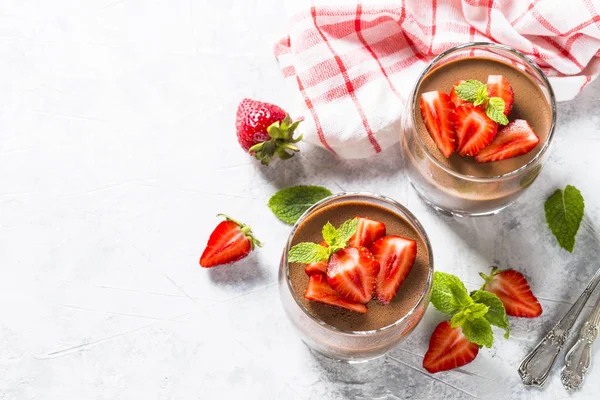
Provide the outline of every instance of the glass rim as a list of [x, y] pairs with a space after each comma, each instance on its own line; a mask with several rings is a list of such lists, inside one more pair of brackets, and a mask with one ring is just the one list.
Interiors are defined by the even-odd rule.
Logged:
[[[285, 264], [285, 273], [287, 286], [289, 291], [297, 305], [305, 315], [309, 317], [312, 321], [325, 328], [338, 333], [357, 336], [367, 336], [390, 330], [399, 325], [413, 315], [418, 308], [423, 302], [432, 288], [434, 268], [433, 253], [429, 238], [423, 227], [414, 214], [401, 204], [392, 198], [379, 194], [368, 192], [340, 192], [327, 197], [314, 204], [301, 215], [292, 228], [287, 240], [282, 259]], [[366, 201], [375, 199], [385, 202], [398, 209], [405, 215], [409, 222], [415, 225], [427, 248], [429, 259], [429, 270], [425, 287], [426, 288], [410, 311], [397, 320], [393, 323], [377, 329], [364, 331], [348, 330], [341, 329], [325, 322], [318, 318], [310, 312], [298, 297], [290, 280], [289, 265], [287, 258], [295, 232], [303, 221], [316, 209], [326, 203], [339, 199], [343, 199], [348, 197], [362, 197]]]
[[496, 180], [503, 180], [518, 175], [529, 168], [542, 158], [549, 148], [555, 133], [556, 123], [556, 101], [553, 89], [547, 77], [536, 63], [529, 57], [518, 50], [508, 46], [489, 42], [471, 42], [456, 46], [443, 52], [434, 58], [420, 74], [415, 84], [410, 97], [410, 103], [412, 110], [410, 118], [415, 130], [417, 126], [415, 112], [417, 100], [417, 92], [424, 78], [441, 59], [455, 52], [471, 48], [490, 48], [509, 52], [530, 66], [539, 76], [549, 94], [552, 119], [550, 129], [544, 145], [536, 155], [528, 162], [524, 165], [514, 170], [504, 174], [486, 177], [482, 177], [464, 174], [459, 173], [449, 168], [439, 161], [428, 149], [420, 134], [416, 134], [417, 139], [428, 158], [444, 171], [451, 175], [461, 179], [476, 182], [488, 182]]

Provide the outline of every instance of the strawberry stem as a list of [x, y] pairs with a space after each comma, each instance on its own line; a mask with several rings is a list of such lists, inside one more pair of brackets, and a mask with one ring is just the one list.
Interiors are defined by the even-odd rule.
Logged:
[[270, 139], [264, 142], [259, 143], [251, 147], [248, 152], [254, 155], [256, 159], [260, 160], [263, 165], [267, 165], [275, 155], [284, 160], [292, 157], [294, 153], [301, 151], [294, 144], [302, 140], [302, 135], [294, 139], [295, 130], [301, 121], [292, 122], [288, 113], [286, 116], [282, 121], [273, 122], [267, 129]]

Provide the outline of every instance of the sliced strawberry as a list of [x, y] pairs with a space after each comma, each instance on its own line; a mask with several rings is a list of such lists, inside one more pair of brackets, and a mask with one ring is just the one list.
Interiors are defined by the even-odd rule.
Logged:
[[464, 82], [466, 82], [464, 80], [460, 80], [455, 83], [452, 88], [450, 92], [450, 98], [451, 100], [455, 105], [457, 107], [463, 104], [468, 103], [459, 97], [455, 90], [455, 87], [459, 85]]
[[253, 237], [250, 227], [240, 223], [224, 215], [220, 214], [228, 219], [218, 224], [214, 231], [210, 235], [207, 245], [200, 259], [200, 266], [207, 268], [219, 265], [232, 263], [246, 257], [255, 246], [263, 246], [260, 242]]
[[358, 225], [355, 233], [348, 242], [347, 246], [352, 247], [369, 247], [377, 240], [386, 235], [386, 228], [384, 223], [370, 219], [361, 217], [358, 217]]
[[326, 274], [328, 265], [327, 261], [321, 261], [323, 262], [318, 262], [307, 264], [305, 267], [305, 273], [309, 276], [316, 274]]
[[498, 131], [498, 133], [490, 145], [479, 152], [475, 157], [476, 161], [482, 163], [502, 160], [522, 155], [528, 153], [536, 147], [540, 140], [526, 120], [516, 119]]
[[462, 156], [474, 156], [491, 143], [496, 135], [498, 127], [497, 123], [488, 118], [484, 110], [469, 103], [458, 107], [454, 110], [455, 116], [455, 127], [458, 153]]
[[340, 250], [332, 255], [329, 261], [327, 272], [327, 279], [332, 288], [343, 297], [350, 301], [366, 304], [372, 299], [376, 278], [380, 268], [378, 263], [368, 249], [362, 247], [354, 248], [353, 247]]
[[308, 300], [318, 302], [332, 306], [336, 306], [364, 314], [368, 311], [366, 305], [349, 301], [343, 298], [328, 284], [326, 276], [322, 274], [310, 275], [307, 288], [306, 289], [304, 297]]
[[422, 94], [420, 100], [420, 109], [423, 120], [430, 135], [443, 155], [447, 158], [451, 156], [455, 149], [455, 135], [452, 121], [453, 113], [455, 106], [448, 95], [440, 91], [433, 91]]
[[500, 271], [494, 266], [491, 276], [487, 276], [482, 273], [479, 274], [485, 281], [483, 289], [496, 294], [503, 303], [508, 315], [517, 317], [534, 318], [542, 314], [542, 308], [538, 300], [533, 294], [525, 277], [519, 272], [511, 269]]
[[461, 327], [452, 328], [449, 321], [442, 321], [434, 330], [430, 339], [428, 351], [426, 353], [423, 360], [423, 367], [431, 373], [449, 370], [465, 365], [473, 361], [478, 354], [479, 348], [477, 344], [469, 342], [462, 332]]
[[377, 299], [384, 304], [388, 304], [395, 296], [401, 283], [406, 279], [414, 264], [417, 252], [417, 246], [414, 240], [409, 239], [398, 236], [386, 236], [376, 241], [370, 249], [374, 257], [380, 263], [380, 269], [376, 281], [375, 294]]
[[488, 95], [489, 98], [494, 97], [499, 97], [503, 99], [505, 103], [505, 107], [504, 114], [508, 116], [512, 108], [514, 100], [514, 93], [512, 88], [508, 81], [504, 76], [500, 75], [489, 75], [487, 83]]

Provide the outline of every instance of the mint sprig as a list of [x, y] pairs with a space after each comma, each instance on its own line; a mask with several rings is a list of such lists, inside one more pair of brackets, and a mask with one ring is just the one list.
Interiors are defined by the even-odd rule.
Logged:
[[507, 125], [509, 121], [504, 113], [505, 103], [503, 99], [499, 97], [489, 97], [487, 85], [480, 81], [476, 80], [467, 80], [454, 87], [456, 94], [463, 100], [471, 103], [475, 106], [485, 106], [486, 115], [492, 120], [502, 125]]
[[563, 190], [557, 189], [546, 201], [544, 205], [546, 220], [552, 232], [557, 239], [560, 246], [569, 252], [573, 252], [575, 242], [575, 238], [582, 220], [584, 211], [584, 200], [580, 191], [573, 186], [569, 185]]
[[305, 211], [317, 202], [332, 194], [328, 189], [318, 186], [293, 186], [278, 191], [268, 200], [268, 206], [279, 220], [288, 224], [294, 224]]
[[459, 278], [453, 275], [437, 271], [434, 274], [431, 301], [435, 308], [444, 313], [452, 315], [450, 321], [452, 328], [461, 327], [463, 333], [468, 340], [481, 346], [491, 347], [493, 342], [492, 325], [505, 329], [505, 338], [508, 338], [509, 330], [508, 320], [505, 309], [501, 301], [495, 294], [479, 290], [468, 294], [466, 288]]
[[315, 262], [328, 261], [332, 254], [346, 247], [347, 243], [357, 230], [358, 224], [358, 218], [354, 218], [346, 221], [336, 229], [329, 221], [322, 229], [322, 235], [327, 246], [323, 246], [315, 243], [307, 242], [303, 242], [296, 245], [291, 248], [288, 254], [288, 262], [294, 262], [306, 264]]

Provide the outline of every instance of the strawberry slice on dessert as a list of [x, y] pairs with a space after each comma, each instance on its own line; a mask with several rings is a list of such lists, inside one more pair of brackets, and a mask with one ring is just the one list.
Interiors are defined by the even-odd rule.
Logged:
[[263, 245], [252, 234], [251, 228], [222, 214], [218, 215], [226, 218], [226, 220], [219, 223], [210, 236], [206, 247], [200, 259], [200, 266], [207, 268], [219, 265], [232, 263], [245, 257], [257, 246], [261, 247]]
[[340, 296], [329, 284], [325, 275], [321, 274], [310, 275], [307, 288], [306, 289], [304, 297], [308, 300], [317, 302], [332, 306], [340, 307], [363, 314], [368, 311], [366, 305], [349, 301]]
[[443, 155], [447, 158], [451, 156], [455, 149], [455, 134], [452, 121], [455, 105], [447, 94], [440, 91], [431, 91], [421, 95], [420, 102], [420, 109], [423, 120], [428, 131], [433, 140]]
[[487, 276], [482, 273], [479, 275], [486, 281], [482, 288], [497, 295], [504, 305], [507, 315], [518, 317], [533, 318], [542, 314], [542, 308], [538, 300], [533, 294], [525, 277], [519, 272], [512, 269], [498, 271], [497, 267], [493, 267], [491, 276]]
[[349, 301], [365, 304], [369, 302], [372, 298], [375, 285], [375, 281], [380, 268], [379, 263], [366, 247], [350, 248], [343, 249], [338, 251], [332, 255], [329, 261], [327, 271], [327, 281], [336, 292]]
[[465, 82], [464, 80], [460, 80], [455, 83], [452, 88], [450, 92], [450, 98], [451, 100], [455, 105], [457, 107], [468, 102], [459, 97], [455, 90], [455, 87]]
[[352, 247], [369, 247], [377, 240], [386, 235], [386, 228], [384, 223], [370, 219], [361, 217], [358, 217], [358, 225], [355, 233], [348, 242], [347, 246]]
[[489, 98], [494, 97], [499, 97], [504, 100], [505, 104], [504, 114], [508, 116], [512, 108], [514, 101], [514, 93], [512, 88], [509, 82], [504, 76], [500, 75], [489, 75], [487, 83], [488, 95]]
[[465, 365], [473, 361], [478, 354], [479, 348], [477, 344], [469, 342], [462, 332], [461, 327], [452, 328], [449, 321], [443, 321], [436, 327], [431, 336], [428, 349], [423, 360], [423, 367], [431, 373], [449, 370]]
[[393, 299], [402, 283], [406, 278], [410, 272], [415, 262], [417, 251], [417, 243], [413, 240], [397, 236], [386, 236], [376, 241], [370, 249], [374, 257], [380, 263], [380, 269], [376, 279], [375, 294], [377, 299], [383, 304], [387, 304]]
[[498, 124], [490, 119], [482, 108], [474, 106], [471, 104], [463, 104], [455, 109], [454, 113], [455, 115], [454, 120], [456, 136], [457, 151], [460, 156], [472, 156], [476, 155], [493, 141], [497, 133], [498, 128]]
[[326, 274], [328, 265], [327, 261], [323, 261], [319, 262], [316, 262], [308, 264], [305, 267], [305, 273], [309, 276], [316, 274]]
[[490, 145], [482, 150], [475, 156], [475, 160], [480, 163], [498, 161], [519, 156], [528, 153], [536, 147], [540, 140], [527, 121], [520, 119], [516, 119], [498, 131], [496, 136]]

